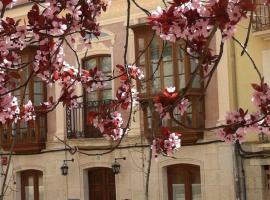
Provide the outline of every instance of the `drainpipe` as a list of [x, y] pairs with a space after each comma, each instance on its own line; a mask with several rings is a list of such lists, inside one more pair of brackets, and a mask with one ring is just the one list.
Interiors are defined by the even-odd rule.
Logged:
[[[236, 199], [239, 200], [247, 200], [246, 193], [246, 185], [245, 172], [243, 164], [243, 160], [239, 154], [239, 143], [234, 145], [234, 165], [235, 171], [234, 169], [235, 179], [235, 185]], [[232, 87], [233, 99], [233, 104], [234, 110], [238, 109], [238, 97], [237, 88], [236, 65], [236, 57], [235, 44], [233, 40], [230, 40], [230, 50], [231, 64], [230, 62], [231, 68], [230, 66], [232, 78], [231, 80], [232, 82], [231, 89]]]

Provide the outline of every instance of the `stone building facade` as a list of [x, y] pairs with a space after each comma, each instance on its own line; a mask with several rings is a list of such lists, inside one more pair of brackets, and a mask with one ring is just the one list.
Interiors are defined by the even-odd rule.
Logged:
[[[116, 143], [92, 135], [96, 131], [84, 125], [83, 110], [98, 106], [97, 101], [114, 98], [115, 90], [119, 84], [117, 80], [112, 82], [112, 87], [108, 86], [108, 92], [91, 96], [96, 101], [90, 102], [82, 101], [78, 109], [70, 111], [63, 106], [59, 106], [47, 116], [45, 139], [35, 148], [43, 147], [40, 152], [35, 151], [31, 153], [18, 150], [17, 154], [12, 156], [12, 160], [8, 178], [9, 188], [6, 193], [5, 200], [108, 200], [146, 200], [146, 185], [149, 187], [148, 195], [150, 200], [229, 200], [236, 199], [240, 196], [239, 177], [239, 166], [233, 145], [218, 142], [206, 143], [217, 139], [213, 132], [206, 132], [195, 134], [184, 134], [182, 139], [184, 144], [173, 156], [174, 158], [160, 156], [149, 163], [149, 143], [147, 130], [155, 125], [150, 124], [151, 118], [142, 109], [135, 114], [129, 132], [119, 147], [110, 153], [103, 155], [98, 155], [107, 151]], [[204, 118], [200, 118], [206, 127], [210, 127], [222, 122], [227, 111], [235, 109], [237, 105], [246, 105], [247, 97], [243, 101], [241, 91], [234, 88], [242, 87], [246, 80], [240, 72], [235, 70], [234, 63], [246, 62], [235, 56], [238, 50], [230, 41], [225, 44], [224, 54], [219, 67], [205, 95], [202, 109], [194, 107], [188, 119], [195, 123], [194, 116], [201, 114]], [[123, 63], [124, 42], [126, 26], [126, 0], [113, 0], [112, 4], [106, 13], [98, 19], [102, 27], [100, 39], [94, 40], [88, 52], [88, 57], [84, 58], [85, 48], [78, 52], [82, 66], [90, 66], [94, 63], [103, 63], [104, 68], [109, 67], [112, 71], [115, 65]], [[263, 199], [267, 191], [263, 180], [265, 171], [270, 160], [265, 158], [264, 160], [245, 160], [247, 195], [252, 199]], [[146, 23], [146, 15], [132, 4], [131, 13], [131, 24], [128, 51], [128, 58], [130, 63], [134, 62], [140, 50], [141, 41], [146, 44], [149, 31]], [[174, 80], [181, 85], [179, 67], [193, 67], [190, 60], [183, 63], [176, 53], [179, 48], [172, 45], [168, 48], [168, 60], [163, 60], [163, 65], [176, 66], [179, 76]], [[31, 5], [23, 4], [6, 12], [10, 16], [23, 19]], [[166, 74], [164, 69], [156, 80], [163, 80], [160, 87], [156, 82], [144, 87], [158, 90], [165, 86], [165, 76], [174, 77], [175, 72]], [[162, 5], [162, 1], [150, 0], [137, 0], [139, 4], [150, 10], [154, 10], [158, 5]], [[146, 68], [155, 64], [154, 52], [149, 49], [147, 54], [140, 64]], [[117, 160], [121, 166], [119, 174], [113, 176], [111, 167], [116, 158], [127, 158]], [[65, 160], [74, 159], [74, 162], [67, 161], [68, 169], [68, 176], [63, 176], [60, 168]], [[60, 91], [57, 86], [47, 87], [48, 96], [57, 96]], [[66, 48], [67, 61], [71, 64], [77, 65], [76, 60], [70, 51]], [[77, 147], [80, 152], [71, 152], [57, 138], [62, 140], [72, 147]], [[218, 43], [221, 39], [216, 36], [212, 44], [212, 48], [218, 51]], [[252, 146], [258, 140], [255, 135], [247, 144]], [[77, 94], [84, 94], [83, 89], [77, 85]], [[162, 122], [156, 124], [157, 131]], [[160, 47], [157, 40], [156, 48]], [[248, 72], [251, 78], [253, 72]], [[8, 156], [4, 152], [2, 157]], [[2, 165], [3, 170], [7, 166]], [[150, 163], [150, 173], [148, 173]]]

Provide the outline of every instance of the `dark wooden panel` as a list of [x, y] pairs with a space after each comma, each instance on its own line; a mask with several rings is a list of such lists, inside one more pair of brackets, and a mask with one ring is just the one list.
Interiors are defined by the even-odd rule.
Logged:
[[88, 171], [89, 195], [89, 199], [92, 200], [116, 200], [115, 181], [115, 177], [110, 168], [93, 168]]

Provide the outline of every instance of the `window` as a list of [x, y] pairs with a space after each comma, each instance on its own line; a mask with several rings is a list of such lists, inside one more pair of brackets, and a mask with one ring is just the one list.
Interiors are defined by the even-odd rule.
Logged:
[[[111, 76], [111, 59], [110, 55], [97, 55], [99, 56], [94, 56], [84, 60], [83, 62], [84, 68], [88, 70], [96, 67], [101, 71], [107, 76]], [[91, 92], [85, 92], [85, 102], [102, 100], [107, 99], [112, 99], [112, 81], [107, 81], [106, 84], [107, 84], [105, 88], [104, 89]]]
[[[106, 104], [107, 104], [111, 102], [112, 96], [112, 81], [107, 81], [106, 83], [106, 87], [103, 89], [90, 92], [88, 92], [84, 91], [84, 103], [83, 108], [85, 112], [84, 113], [85, 124], [84, 127], [84, 137], [91, 138], [97, 138], [102, 137], [102, 135], [99, 130], [92, 125], [87, 124], [86, 119], [87, 121], [87, 113], [94, 110], [99, 109], [103, 107], [105, 110]], [[98, 70], [102, 71], [105, 75], [106, 76], [111, 76], [111, 56], [109, 55], [98, 55], [96, 56], [92, 56], [84, 60], [83, 59], [83, 63], [84, 69], [88, 70], [97, 67]]]
[[[178, 91], [186, 86], [197, 65], [197, 59], [191, 59], [182, 49], [183, 45], [181, 42], [171, 43], [167, 43], [163, 51], [163, 57], [158, 68], [158, 64], [160, 56], [162, 52], [163, 42], [159, 37], [155, 36], [150, 45], [145, 52], [140, 58], [137, 64], [143, 69], [147, 78], [150, 79], [153, 77], [153, 80], [139, 85], [138, 90], [146, 96], [150, 95], [154, 95], [159, 93], [167, 87], [171, 86], [175, 86]], [[134, 29], [135, 35], [136, 57], [138, 57], [144, 50], [147, 46], [150, 41], [151, 41], [153, 32], [147, 27], [140, 27]], [[194, 91], [198, 91], [202, 88], [201, 75], [201, 70], [196, 76], [194, 81], [192, 87]]]
[[201, 184], [200, 171], [200, 167], [195, 165], [187, 164], [177, 164], [179, 165], [175, 165], [169, 166], [168, 165], [167, 170], [168, 192], [168, 200], [200, 200], [202, 199], [201, 194]]
[[[16, 79], [14, 79], [14, 87], [16, 88], [24, 84], [32, 74], [32, 76], [27, 85], [27, 87], [23, 87], [13, 92], [13, 95], [17, 97], [20, 106], [21, 103], [26, 104], [30, 99], [35, 107], [35, 112], [37, 113], [36, 120], [31, 122], [27, 122], [23, 121], [17, 124], [16, 137], [15, 145], [13, 150], [17, 152], [26, 151], [39, 151], [45, 148], [46, 132], [47, 124], [46, 119], [46, 115], [40, 114], [38, 110], [40, 103], [46, 101], [46, 84], [39, 78], [34, 75], [32, 63], [36, 52], [36, 47], [29, 47], [24, 50], [20, 53], [20, 57], [17, 62], [21, 64], [20, 66], [26, 65], [22, 69], [18, 71], [19, 77]], [[11, 134], [11, 124], [7, 124], [0, 127], [0, 131], [4, 134], [1, 134], [1, 146], [5, 149], [10, 150], [11, 144], [13, 138]]]
[[115, 176], [110, 168], [105, 168], [99, 167], [101, 168], [94, 168], [89, 170], [88, 173], [89, 196], [89, 200], [116, 200], [115, 181]]
[[[152, 100], [154, 96], [161, 93], [166, 87], [175, 86], [177, 91], [181, 91], [186, 86], [193, 75], [195, 76], [192, 86], [187, 95], [192, 104], [188, 109], [184, 116], [180, 116], [180, 113], [176, 112], [174, 113], [176, 118], [177, 119], [187, 126], [195, 128], [204, 127], [204, 103], [203, 90], [202, 71], [200, 71], [195, 74], [195, 70], [197, 66], [197, 62], [196, 56], [189, 56], [183, 49], [183, 42], [167, 43], [163, 51], [163, 42], [159, 37], [155, 36], [148, 48], [148, 45], [153, 36], [153, 31], [147, 26], [134, 27], [135, 39], [136, 57], [142, 55], [136, 64], [141, 67], [144, 71], [147, 81], [138, 83], [137, 86], [141, 94], [142, 110], [142, 122], [146, 136], [149, 137], [152, 128], [163, 126], [168, 126], [175, 130], [179, 129], [178, 125], [174, 122], [170, 120], [160, 120], [158, 113], [156, 113]], [[182, 142], [187, 143], [192, 143], [202, 137], [201, 133], [188, 133]], [[160, 54], [163, 53], [163, 57], [160, 61]], [[161, 65], [158, 67], [159, 60]]]
[[[46, 84], [39, 78], [34, 75], [30, 80], [26, 88], [23, 87], [19, 90], [15, 90], [14, 94], [18, 99], [18, 100], [20, 104], [23, 100], [23, 103], [27, 103], [30, 99], [35, 106], [37, 110], [41, 103], [47, 100], [46, 93]], [[29, 66], [25, 67], [20, 71], [19, 72], [21, 78], [17, 80], [16, 85], [16, 87], [20, 87], [19, 86], [24, 84], [28, 78], [33, 73], [33, 69], [32, 62], [33, 61], [36, 50], [33, 46], [23, 51], [20, 58], [19, 63], [29, 63]], [[46, 117], [42, 116], [37, 118], [37, 123], [33, 125], [26, 122], [22, 122], [19, 124], [17, 124], [18, 131], [18, 135], [24, 137], [23, 135], [27, 134], [31, 134], [31, 132], [35, 132], [37, 130], [41, 133], [38, 133], [44, 136], [46, 131]]]
[[43, 178], [43, 174], [41, 171], [35, 170], [26, 170], [21, 172], [21, 200], [44, 200], [44, 193]]

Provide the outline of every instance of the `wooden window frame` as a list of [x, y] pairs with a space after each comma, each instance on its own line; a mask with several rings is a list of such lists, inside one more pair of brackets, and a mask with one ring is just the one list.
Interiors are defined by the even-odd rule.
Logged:
[[[185, 190], [185, 200], [192, 200], [192, 182], [191, 177], [192, 179], [192, 173], [197, 172], [200, 174], [200, 166], [191, 164], [178, 164], [174, 165], [171, 165], [167, 167], [167, 176], [168, 194], [168, 200], [173, 200], [173, 190], [172, 192], [173, 179], [175, 176], [175, 172], [176, 174], [179, 170], [180, 171], [185, 174], [184, 180]], [[200, 185], [201, 183], [201, 177], [199, 177], [200, 179]]]
[[[35, 105], [34, 96], [35, 98], [35, 82], [42, 82], [42, 92], [36, 95], [42, 95], [41, 102], [47, 101], [47, 91], [46, 84], [38, 79], [34, 74], [28, 82], [28, 92], [27, 96], [24, 96], [24, 87], [21, 88], [13, 92], [13, 95], [19, 99], [19, 107], [23, 100], [23, 105], [29, 101], [27, 99], [31, 100], [34, 106], [35, 111], [37, 114], [35, 121], [18, 123], [16, 125], [16, 137], [15, 144], [13, 148], [13, 152], [38, 152], [45, 148], [45, 142], [47, 138], [47, 115], [39, 111], [40, 105]], [[20, 62], [27, 64], [29, 61], [29, 64], [22, 69], [24, 70], [19, 70], [20, 79], [16, 80], [16, 87], [24, 84], [28, 77], [33, 71], [33, 64], [32, 62], [36, 51], [36, 46], [30, 46], [25, 49], [21, 52], [17, 52], [21, 57]], [[0, 143], [4, 150], [10, 151], [11, 145], [13, 138], [12, 134], [11, 125], [12, 124], [8, 123], [0, 126], [0, 132], [2, 132], [0, 139], [1, 141]], [[25, 70], [28, 71], [26, 76]]]
[[[158, 129], [161, 125], [161, 124], [157, 124], [157, 120], [160, 123], [161, 119], [159, 117], [158, 113], [155, 112], [152, 103], [153, 97], [161, 94], [164, 88], [164, 82], [163, 61], [161, 61], [160, 68], [161, 91], [155, 93], [151, 91], [152, 85], [152, 81], [148, 81], [146, 84], [146, 88], [144, 93], [140, 92], [139, 98], [141, 99], [142, 107], [142, 115], [141, 113], [143, 131], [147, 139], [152, 139], [151, 129], [154, 125]], [[204, 107], [204, 97], [203, 90], [204, 84], [205, 83], [201, 82], [201, 88], [190, 88], [186, 96], [191, 100], [192, 104], [192, 113], [191, 126], [194, 128], [203, 128], [204, 126], [205, 112]], [[150, 27], [146, 25], [133, 27], [135, 42], [135, 54], [136, 58], [140, 55], [141, 51], [139, 48], [139, 39], [144, 37], [144, 49], [151, 40], [154, 31], [150, 29]], [[173, 70], [173, 81], [176, 91], [181, 91], [180, 85], [178, 59], [177, 54], [180, 48], [176, 46], [181, 44], [177, 44], [173, 43], [175, 44], [170, 44], [172, 49], [172, 61], [171, 59]], [[187, 132], [187, 130], [180, 130], [178, 126], [172, 126], [172, 121], [168, 121], [168, 125], [172, 131], [181, 131], [182, 135], [182, 144], [193, 144], [199, 139], [203, 138], [202, 132]], [[145, 73], [146, 79], [150, 76], [151, 68], [151, 60], [150, 50], [151, 52], [150, 45], [145, 52], [144, 65], [140, 65], [140, 59], [138, 60], [137, 65], [145, 69]], [[184, 69], [185, 84], [186, 86], [191, 77], [191, 59], [187, 53], [184, 52], [184, 57], [183, 63]], [[151, 120], [152, 122], [152, 126], [149, 130], [147, 107], [151, 104], [154, 116]], [[159, 51], [159, 55], [162, 49], [162, 45], [161, 44], [162, 40], [158, 38]], [[187, 119], [187, 114], [183, 114], [185, 115], [180, 118], [185, 124]], [[136, 83], [139, 92], [142, 86], [140, 82]], [[201, 106], [201, 113], [197, 112], [198, 106]], [[198, 75], [203, 76], [203, 72], [201, 69]], [[156, 137], [160, 136], [160, 132], [156, 131], [157, 132]], [[201, 103], [196, 103], [199, 99]]]
[[[97, 69], [102, 71], [101, 68], [101, 64], [100, 66], [101, 60], [101, 59], [105, 57], [109, 57], [111, 60], [111, 55], [109, 54], [99, 54], [95, 55], [89, 56], [85, 58], [83, 60], [82, 59], [83, 69], [86, 69], [86, 65], [87, 61], [91, 60], [92, 59], [96, 59], [96, 65]], [[106, 88], [95, 91], [96, 93], [97, 91], [97, 101], [102, 100], [104, 100], [103, 96], [103, 92], [107, 90], [111, 90], [112, 93], [113, 86], [109, 89]], [[88, 101], [87, 97], [87, 93], [84, 88], [83, 92], [84, 100], [85, 104]], [[112, 68], [110, 72], [108, 71], [103, 73], [112, 73]], [[112, 95], [111, 98], [109, 99], [112, 99]]]
[[[44, 82], [40, 81], [36, 81], [33, 79], [37, 78], [34, 76], [29, 80], [28, 85], [28, 91], [29, 89], [28, 99], [31, 100], [31, 101], [34, 106], [36, 112], [38, 113], [38, 109], [42, 106], [40, 105], [36, 105], [34, 104], [35, 98], [35, 91], [34, 93], [35, 87], [35, 82], [42, 82], [42, 94], [43, 98], [42, 102], [45, 102], [47, 99], [47, 90], [46, 85]], [[33, 46], [26, 48], [22, 53], [22, 55], [27, 57], [26, 61], [33, 60], [35, 53], [35, 49], [37, 48], [34, 46]], [[25, 82], [28, 77], [25, 77], [24, 76], [24, 71], [19, 72], [19, 75], [24, 78], [20, 78], [19, 84], [21, 85], [25, 83]], [[24, 99], [21, 98], [19, 102], [23, 101], [24, 104], [28, 102], [25, 101], [24, 91], [24, 87], [23, 87], [18, 90], [20, 93], [20, 97], [23, 97], [24, 95]], [[28, 76], [32, 73], [34, 69], [33, 67], [33, 63], [30, 63], [29, 66], [25, 67], [28, 71]], [[40, 129], [40, 125], [39, 118], [38, 116], [36, 120], [38, 122], [33, 124], [35, 126], [30, 129], [34, 128], [34, 129], [39, 131]], [[47, 132], [47, 117], [45, 117], [45, 132]], [[20, 123], [17, 123], [17, 129], [19, 132], [20, 133], [21, 132]], [[28, 122], [27, 125], [29, 127], [31, 126]]]
[[33, 184], [34, 190], [34, 200], [39, 200], [39, 177], [41, 176], [43, 179], [43, 172], [38, 170], [26, 170], [21, 172], [21, 200], [28, 200], [25, 197], [25, 187], [28, 186], [28, 178], [32, 176], [34, 180]]
[[[135, 37], [135, 53], [136, 59], [139, 55], [139, 44], [138, 39], [142, 37], [143, 38], [145, 38], [144, 45], [145, 48], [150, 41], [151, 41], [152, 33], [155, 33], [149, 27], [145, 25], [146, 26], [141, 26], [133, 28]], [[179, 49], [176, 45], [181, 45], [180, 43], [176, 44], [177, 43], [170, 43], [166, 46], [171, 45], [172, 50], [172, 54], [173, 74], [174, 72], [173, 78], [174, 86], [176, 87], [176, 91], [180, 91], [179, 84], [180, 81], [178, 76], [179, 74], [177, 60], [178, 60], [177, 55]], [[146, 92], [144, 93], [143, 94], [140, 90], [141, 86], [139, 82], [137, 82], [137, 87], [140, 92], [140, 96], [141, 98], [145, 98], [150, 96], [152, 97], [154, 96], [162, 93], [163, 89], [165, 89], [164, 84], [164, 74], [163, 65], [164, 61], [161, 61], [160, 66], [161, 90], [162, 91], [154, 93], [151, 89], [152, 87], [151, 81], [148, 81], [146, 87]], [[185, 68], [184, 67], [185, 79], [185, 85], [187, 84], [191, 77], [191, 61], [187, 53], [183, 52], [184, 54], [184, 62], [183, 64]], [[150, 75], [151, 69], [150, 64], [151, 66], [150, 60], [151, 58], [150, 49], [148, 46], [148, 48], [145, 52], [145, 64], [143, 68], [145, 69], [145, 74], [146, 80]], [[189, 90], [193, 92], [201, 93], [204, 85], [202, 81], [201, 86], [201, 88], [192, 88]], [[161, 52], [162, 48], [162, 44], [163, 40], [159, 38], [156, 39], [158, 39], [159, 49], [159, 53]], [[201, 69], [198, 75], [203, 76], [203, 72]], [[138, 66], [142, 66], [138, 60], [137, 65]], [[159, 36], [154, 36], [157, 37]]]

